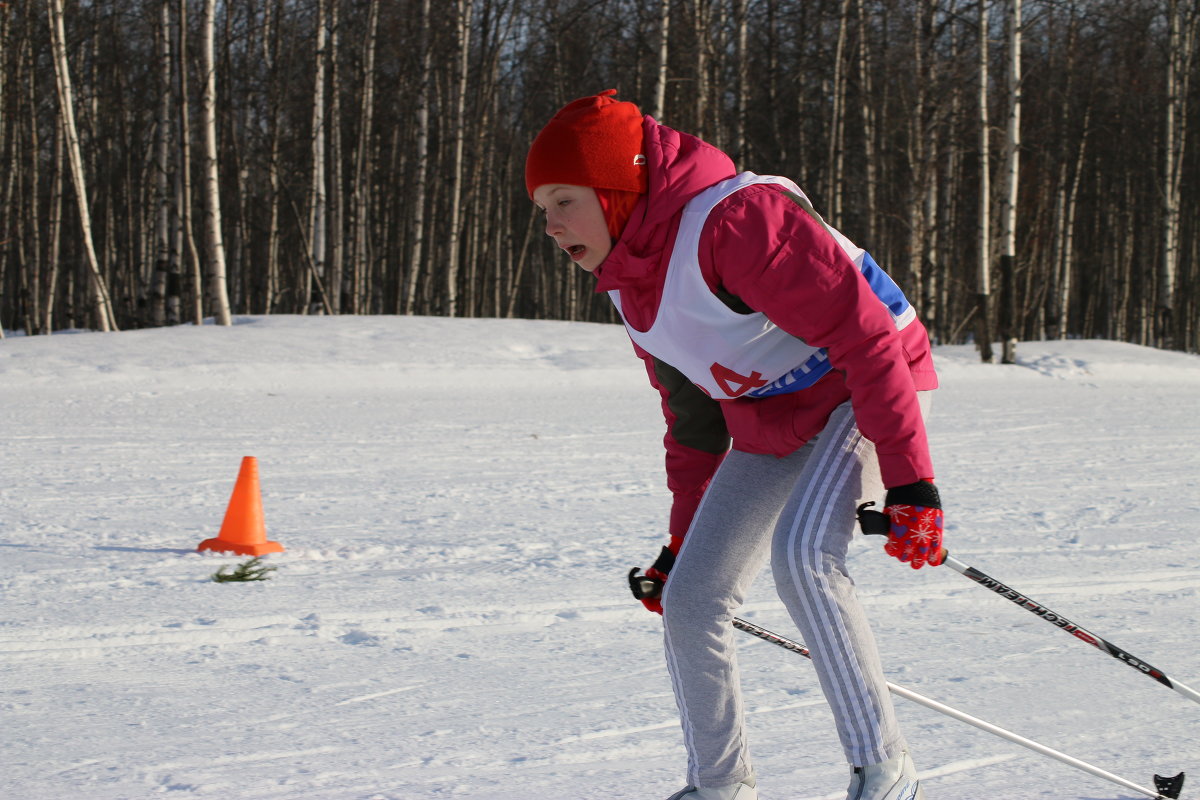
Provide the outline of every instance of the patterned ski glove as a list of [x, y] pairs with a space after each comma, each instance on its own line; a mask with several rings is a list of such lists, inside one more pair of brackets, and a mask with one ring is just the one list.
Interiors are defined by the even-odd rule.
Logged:
[[909, 564], [915, 570], [925, 565], [936, 566], [943, 562], [943, 514], [938, 490], [932, 481], [921, 480], [917, 482], [888, 489], [883, 513], [890, 519], [890, 528], [884, 549], [887, 554]]
[[654, 564], [646, 570], [644, 575], [638, 575], [639, 568], [632, 568], [628, 575], [629, 584], [634, 597], [642, 602], [647, 609], [661, 615], [663, 612], [661, 602], [662, 593], [669, 573], [675, 561], [676, 553], [669, 547], [663, 547]]

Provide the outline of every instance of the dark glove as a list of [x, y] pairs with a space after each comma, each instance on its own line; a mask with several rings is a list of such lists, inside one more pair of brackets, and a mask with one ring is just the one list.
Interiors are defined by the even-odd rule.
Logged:
[[922, 481], [892, 488], [887, 491], [884, 513], [890, 520], [888, 540], [884, 547], [886, 553], [909, 565], [916, 570], [925, 565], [936, 566], [943, 562], [943, 513], [937, 487], [930, 481]]
[[669, 547], [663, 547], [654, 564], [646, 570], [644, 575], [637, 575], [639, 568], [632, 568], [628, 575], [629, 584], [634, 597], [642, 602], [647, 609], [656, 613], [662, 614], [661, 596], [670, 570], [674, 564], [676, 555]]

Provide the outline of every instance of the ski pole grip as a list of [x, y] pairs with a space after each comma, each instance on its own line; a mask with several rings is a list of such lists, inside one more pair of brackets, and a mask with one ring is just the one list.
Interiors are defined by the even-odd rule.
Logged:
[[[857, 507], [856, 513], [860, 528], [865, 535], [882, 535], [886, 536], [890, 534], [891, 521], [888, 515], [879, 511], [869, 510], [875, 504], [874, 500], [863, 503]], [[941, 558], [937, 563], [944, 563], [945, 559], [949, 557], [949, 551], [943, 547], [941, 551]]]
[[633, 567], [628, 574], [629, 585], [634, 597], [639, 600], [648, 599], [656, 599], [661, 596], [663, 588], [663, 581], [644, 575], [638, 575], [639, 567]]
[[856, 514], [862, 532], [866, 535], [888, 535], [890, 531], [890, 518], [882, 512], [869, 509], [877, 504], [873, 501], [867, 501], [858, 506]]

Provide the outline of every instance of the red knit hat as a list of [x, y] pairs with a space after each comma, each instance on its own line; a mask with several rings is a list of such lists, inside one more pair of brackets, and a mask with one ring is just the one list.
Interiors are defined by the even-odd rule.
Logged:
[[527, 157], [525, 173], [527, 190], [531, 198], [535, 189], [543, 184], [554, 183], [645, 193], [647, 184], [642, 127], [643, 116], [636, 104], [615, 100], [616, 90], [611, 89], [596, 95], [578, 99], [563, 107], [540, 132], [532, 144]]

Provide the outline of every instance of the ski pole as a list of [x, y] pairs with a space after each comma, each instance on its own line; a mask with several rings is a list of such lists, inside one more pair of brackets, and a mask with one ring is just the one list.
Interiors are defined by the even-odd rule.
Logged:
[[[887, 688], [894, 694], [1044, 755], [1103, 779], [1157, 800], [1178, 799], [1185, 773], [1167, 779], [1154, 775], [1155, 784], [1159, 791], [1148, 789], [1093, 765], [919, 694], [906, 688], [887, 682]], [[803, 644], [786, 638], [736, 616], [733, 621], [734, 627], [759, 638], [811, 659], [810, 651]]]
[[[948, 550], [943, 549], [943, 564], [973, 581], [1071, 634], [1076, 638], [1121, 661], [1165, 686], [1200, 704], [1200, 692], [1169, 677], [1161, 670], [1062, 616], [994, 578], [950, 555]], [[858, 506], [859, 523], [865, 535], [887, 535], [890, 527], [889, 517], [881, 512], [866, 510], [875, 503], [869, 502]]]

